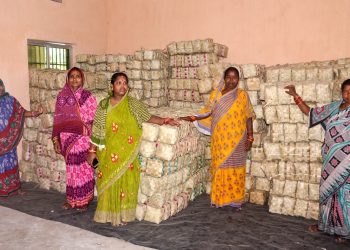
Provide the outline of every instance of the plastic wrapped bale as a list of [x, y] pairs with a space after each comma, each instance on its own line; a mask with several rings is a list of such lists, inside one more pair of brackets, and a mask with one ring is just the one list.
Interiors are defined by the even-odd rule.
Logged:
[[275, 123], [271, 125], [271, 138], [272, 142], [283, 142], [285, 140], [284, 135], [284, 124], [280, 123]]
[[319, 142], [323, 142], [324, 138], [324, 131], [322, 127], [323, 126], [318, 125], [316, 126], [315, 126], [309, 129], [309, 135], [308, 133], [309, 140], [314, 140]]
[[289, 123], [290, 117], [289, 105], [278, 105], [280, 106], [276, 106], [276, 110], [279, 123], [280, 122]]
[[264, 94], [266, 105], [277, 105], [278, 103], [278, 97], [277, 86], [274, 84], [267, 84], [265, 85]]
[[256, 178], [255, 186], [257, 190], [270, 191], [270, 183], [269, 179], [265, 178]]
[[279, 180], [285, 180], [286, 178], [286, 162], [282, 161], [279, 161], [278, 164], [278, 174], [275, 178]]
[[319, 202], [315, 202], [309, 201], [308, 208], [306, 216], [306, 218], [312, 218], [310, 219], [318, 220], [319, 214]]
[[304, 82], [303, 85], [303, 95], [302, 97], [304, 101], [309, 102], [315, 102], [316, 100], [316, 83], [314, 82]]
[[283, 192], [283, 196], [294, 197], [295, 197], [296, 193], [297, 183], [297, 181], [286, 180], [285, 183]]
[[290, 82], [292, 79], [292, 73], [291, 68], [280, 68], [279, 73], [279, 81], [282, 82]]
[[279, 71], [280, 69], [276, 67], [271, 67], [266, 69], [266, 81], [269, 82], [278, 82], [279, 80]]
[[282, 214], [289, 215], [293, 216], [294, 215], [295, 201], [297, 201], [293, 198], [287, 197], [283, 197], [283, 203], [282, 210]]
[[253, 91], [260, 91], [260, 85], [263, 80], [259, 77], [252, 77], [254, 78], [250, 78], [246, 79], [246, 83], [248, 90]]
[[283, 201], [283, 197], [281, 197], [273, 195], [274, 196], [271, 196], [269, 207], [269, 212], [274, 213], [281, 214], [282, 212]]
[[251, 176], [260, 177], [265, 177], [265, 174], [262, 167], [262, 163], [261, 162], [257, 162], [253, 161], [251, 163]]
[[313, 162], [322, 162], [322, 153], [321, 155], [322, 143], [320, 142], [311, 141], [309, 145], [310, 145], [310, 161]]
[[146, 174], [155, 177], [160, 177], [164, 175], [164, 171], [163, 162], [159, 160], [150, 158], [150, 159], [147, 160]]
[[295, 124], [290, 123], [286, 123], [285, 125], [284, 123], [284, 132], [285, 130], [284, 137], [284, 141], [288, 143], [289, 142], [296, 142], [297, 140], [297, 132], [296, 134], [297, 129], [297, 125]]
[[298, 199], [305, 200], [309, 200], [309, 184], [305, 182], [300, 181], [299, 180], [297, 184], [296, 197]]
[[285, 170], [286, 178], [287, 180], [291, 180], [294, 181], [296, 176], [294, 163], [289, 161], [287, 162], [286, 162], [285, 166]]
[[147, 206], [146, 213], [145, 212], [144, 220], [158, 224], [163, 220], [164, 212], [164, 208], [154, 208], [150, 206]]
[[309, 178], [310, 171], [309, 168], [309, 163], [307, 162], [296, 162], [294, 163], [295, 171], [295, 180], [301, 181], [308, 182]]
[[305, 68], [293, 68], [292, 71], [292, 80], [295, 81], [304, 81], [306, 78], [306, 73]]
[[154, 156], [156, 151], [156, 143], [154, 142], [143, 140], [141, 142], [140, 150], [140, 154], [145, 157], [149, 158]]
[[319, 183], [320, 181], [322, 165], [322, 163], [318, 162], [311, 162], [310, 165], [310, 175], [309, 182], [314, 183]]
[[307, 68], [306, 71], [306, 80], [317, 80], [318, 78], [318, 68]]
[[319, 199], [319, 184], [315, 184], [309, 183], [308, 186], [308, 199], [314, 201], [318, 201]]
[[307, 124], [299, 123], [297, 125], [297, 141], [308, 141], [308, 126]]
[[266, 177], [267, 178], [270, 180], [276, 176], [278, 175], [278, 163], [274, 161], [264, 161], [262, 165], [263, 170]]
[[297, 199], [295, 203], [294, 212], [294, 216], [306, 217], [308, 207], [308, 203], [310, 203], [306, 200], [303, 200]]
[[305, 142], [298, 142], [294, 145], [296, 145], [295, 150], [295, 161], [299, 161], [308, 162], [310, 157], [310, 152], [309, 143]]
[[138, 204], [136, 208], [136, 218], [137, 220], [142, 221], [144, 219], [147, 209], [147, 205], [143, 204]]
[[263, 108], [265, 116], [266, 123], [269, 124], [277, 123], [278, 122], [278, 118], [277, 113], [276, 106], [272, 106], [266, 105], [268, 106], [264, 106]]
[[334, 80], [335, 74], [335, 73], [332, 67], [327, 67], [323, 68], [319, 68], [318, 73], [319, 80], [324, 81], [330, 82]]
[[316, 93], [316, 101], [319, 103], [328, 103], [332, 101], [332, 94], [330, 86], [331, 85], [327, 82], [321, 82], [317, 84]]
[[284, 191], [284, 189], [285, 181], [276, 179], [274, 178], [272, 182], [272, 188], [271, 192], [273, 195], [277, 195], [282, 196]]
[[154, 142], [158, 139], [159, 129], [159, 125], [148, 123], [143, 123], [142, 126], [142, 139], [149, 141], [153, 141]]
[[243, 73], [242, 77], [247, 78], [255, 77], [259, 76], [262, 72], [263, 70], [261, 65], [255, 64], [243, 64], [245, 65], [241, 65]]
[[302, 113], [298, 107], [299, 106], [294, 105], [290, 105], [289, 107], [290, 115], [290, 122], [293, 123], [303, 123], [304, 121], [303, 113]]
[[268, 192], [259, 190], [255, 190], [250, 192], [250, 197], [249, 202], [254, 204], [261, 205], [265, 205], [267, 201], [268, 197]]
[[281, 154], [280, 147], [278, 143], [276, 143], [265, 141], [264, 146], [264, 152], [267, 160], [277, 160], [281, 159]]
[[284, 105], [288, 104], [293, 103], [293, 99], [290, 95], [286, 93], [286, 91], [285, 87], [291, 84], [287, 83], [289, 84], [279, 84], [277, 87], [278, 102], [280, 105]]
[[254, 161], [260, 162], [264, 160], [265, 158], [265, 156], [264, 151], [262, 147], [252, 147], [251, 150], [251, 159]]

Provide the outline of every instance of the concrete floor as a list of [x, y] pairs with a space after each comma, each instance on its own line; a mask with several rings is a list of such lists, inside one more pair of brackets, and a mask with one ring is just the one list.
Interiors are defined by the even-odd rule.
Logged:
[[138, 246], [116, 238], [103, 236], [89, 231], [58, 222], [43, 219], [26, 214], [15, 210], [0, 206], [0, 249], [55, 249], [83, 249], [88, 250], [107, 249], [128, 249], [132, 250], [149, 249], [149, 248]]

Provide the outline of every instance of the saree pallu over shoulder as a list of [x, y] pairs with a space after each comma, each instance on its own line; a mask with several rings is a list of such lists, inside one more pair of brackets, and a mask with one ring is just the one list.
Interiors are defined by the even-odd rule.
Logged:
[[5, 154], [9, 152], [18, 145], [23, 133], [24, 118], [25, 110], [15, 98], [8, 95], [0, 99], [0, 114], [1, 112], [0, 120], [1, 124], [0, 133], [0, 156]]
[[246, 137], [246, 123], [247, 119], [256, 117], [255, 116], [253, 109], [247, 93], [240, 89], [226, 93], [225, 95], [217, 94], [218, 99], [214, 102], [215, 104], [212, 110], [211, 119], [211, 125], [210, 127], [212, 139], [212, 145], [211, 149], [212, 157], [212, 169], [215, 169], [219, 167], [232, 167], [245, 165], [246, 157], [245, 145]]
[[[98, 106], [95, 116], [93, 129], [92, 130], [91, 143], [97, 146], [101, 149], [105, 147], [105, 132], [107, 112], [109, 105], [110, 101], [110, 97], [108, 97], [102, 100], [101, 100]], [[135, 118], [139, 127], [142, 128], [142, 123], [147, 121], [152, 117], [143, 103], [132, 97], [130, 97], [126, 94], [124, 98], [128, 99], [128, 106], [132, 114]]]
[[333, 114], [337, 113], [342, 102], [340, 101], [336, 101], [329, 104], [319, 107], [311, 108], [309, 114], [309, 126], [310, 128], [315, 126], [319, 124], [321, 124], [323, 128], [325, 128], [325, 124], [322, 123]]
[[[59, 134], [63, 132], [90, 136], [91, 132], [91, 123], [87, 122], [82, 114], [82, 108], [87, 113], [89, 113], [89, 110], [85, 108], [93, 105], [95, 99], [89, 91], [85, 90], [81, 87], [73, 93], [73, 91], [69, 87], [67, 83], [62, 90], [58, 95], [56, 102], [53, 127], [52, 138], [59, 137]], [[91, 112], [95, 112], [96, 108], [96, 104], [94, 103], [94, 109], [90, 108]]]
[[116, 106], [107, 109], [106, 116], [103, 120], [105, 121], [105, 148], [97, 152], [100, 160], [100, 167], [99, 169], [102, 176], [99, 180], [98, 185], [98, 191], [100, 195], [125, 173], [129, 166], [136, 158], [140, 144], [142, 132], [138, 125], [137, 121], [133, 115], [129, 107], [129, 100], [126, 95]]

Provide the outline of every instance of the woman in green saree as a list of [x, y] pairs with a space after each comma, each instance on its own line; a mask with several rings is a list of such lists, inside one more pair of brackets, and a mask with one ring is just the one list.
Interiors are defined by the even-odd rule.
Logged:
[[97, 180], [98, 202], [94, 218], [95, 222], [105, 223], [109, 222], [113, 225], [122, 225], [135, 219], [135, 215], [140, 177], [140, 165], [137, 157], [142, 135], [142, 122], [148, 122], [158, 124], [178, 125], [178, 122], [170, 118], [163, 118], [151, 115], [143, 104], [136, 99], [128, 96], [128, 78], [126, 74], [119, 72], [113, 75], [111, 81], [113, 94], [100, 102], [96, 112], [92, 131], [91, 142], [88, 157], [88, 163], [92, 166], [95, 158], [99, 159]]

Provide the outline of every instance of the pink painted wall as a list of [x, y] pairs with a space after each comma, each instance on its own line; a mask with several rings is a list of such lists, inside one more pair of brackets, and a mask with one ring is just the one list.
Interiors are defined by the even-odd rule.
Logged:
[[[107, 23], [106, 5], [104, 1], [98, 0], [63, 0], [62, 5], [48, 0], [1, 0], [0, 9], [1, 9], [0, 20], [0, 78], [4, 81], [7, 91], [18, 99], [25, 108], [29, 110], [29, 94], [27, 46], [27, 39], [34, 39], [60, 42], [73, 43], [73, 53], [104, 53], [106, 49], [107, 32], [105, 27]], [[21, 156], [21, 145], [17, 147]]]
[[73, 53], [104, 53], [106, 49], [106, 43], [107, 35], [106, 28], [107, 18], [106, 4], [100, 0], [63, 0], [62, 4], [56, 3], [49, 0], [1, 0], [0, 31], [0, 78], [4, 81], [7, 90], [19, 100], [25, 108], [29, 108], [28, 60], [27, 53], [27, 39], [32, 39], [71, 43], [73, 44]]
[[130, 53], [141, 48], [164, 48], [172, 41], [188, 40], [206, 38], [211, 38], [215, 41], [229, 46], [229, 61], [240, 63], [260, 63], [268, 65], [318, 60], [325, 60], [350, 57], [350, 1], [345, 0], [210, 0], [108, 0], [109, 23], [107, 53]]

